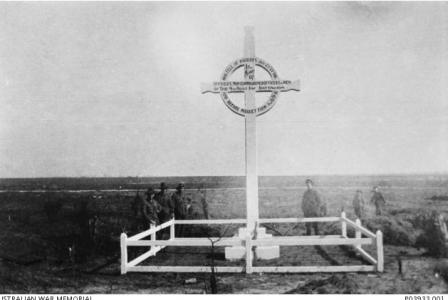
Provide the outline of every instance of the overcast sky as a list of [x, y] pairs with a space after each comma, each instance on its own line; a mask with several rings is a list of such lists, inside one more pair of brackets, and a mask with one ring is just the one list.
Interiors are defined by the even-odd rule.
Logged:
[[[281, 3], [259, 2], [238, 3], [184, 2], [180, 3], [134, 2], [120, 3], [52, 2], [2, 3], [0, 7], [0, 177], [99, 176], [244, 175], [244, 119], [226, 108], [217, 94], [200, 94], [200, 83], [218, 80], [226, 65], [243, 55], [244, 25], [254, 25], [256, 54], [274, 66], [282, 79], [301, 79], [303, 91], [282, 93], [277, 104], [271, 111], [257, 119], [260, 175], [363, 174], [448, 172], [447, 36], [448, 32], [448, 4], [443, 2], [409, 3], [355, 2], [287, 2]], [[257, 102], [264, 102], [268, 94], [257, 94]], [[231, 93], [232, 99], [241, 99]]]

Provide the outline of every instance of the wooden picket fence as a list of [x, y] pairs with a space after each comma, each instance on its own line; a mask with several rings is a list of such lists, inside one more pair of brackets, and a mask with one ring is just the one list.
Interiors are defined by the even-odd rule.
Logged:
[[[247, 220], [243, 219], [213, 220], [171, 220], [158, 226], [151, 226], [150, 229], [130, 237], [123, 233], [121, 235], [121, 275], [130, 272], [186, 272], [190, 273], [201, 272], [211, 272], [211, 266], [146, 266], [138, 265], [149, 257], [154, 256], [162, 249], [167, 246], [198, 247], [212, 247], [212, 240], [217, 241], [213, 246], [242, 246], [246, 248], [245, 266], [214, 266], [215, 271], [228, 273], [241, 272], [251, 273], [255, 272], [284, 273], [331, 272], [383, 272], [384, 267], [383, 244], [383, 239], [381, 231], [374, 233], [362, 226], [360, 220], [353, 221], [347, 218], [343, 211], [340, 217], [298, 218], [279, 218], [259, 219], [258, 224], [273, 223], [341, 222], [341, 235], [311, 236], [275, 236], [256, 239], [249, 235], [244, 240], [238, 237], [194, 238], [175, 238], [175, 225], [200, 224], [246, 224]], [[319, 245], [323, 246], [334, 245], [351, 245], [363, 257], [368, 261], [371, 265], [326, 266], [253, 266], [253, 247], [260, 246], [310, 246]], [[128, 262], [128, 247], [151, 247], [148, 251]], [[166, 240], [156, 240], [157, 231], [170, 227], [170, 238]], [[376, 245], [376, 258], [365, 251], [362, 245]], [[355, 229], [355, 237], [351, 238], [347, 236], [347, 225]], [[150, 235], [151, 240], [142, 240]]]

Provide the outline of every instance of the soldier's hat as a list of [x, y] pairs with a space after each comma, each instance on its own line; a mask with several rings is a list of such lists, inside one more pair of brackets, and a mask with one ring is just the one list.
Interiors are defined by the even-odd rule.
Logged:
[[309, 183], [314, 184], [312, 180], [308, 178], [308, 180], [307, 178], [305, 182], [306, 184]]
[[178, 190], [182, 188], [183, 187], [185, 187], [184, 183], [182, 182], [178, 184], [177, 188]]
[[164, 190], [168, 189], [168, 187], [165, 182], [162, 182], [160, 185], [160, 189], [163, 190]]
[[153, 188], [151, 187], [149, 187], [146, 192], [147, 195], [151, 195], [155, 193]]

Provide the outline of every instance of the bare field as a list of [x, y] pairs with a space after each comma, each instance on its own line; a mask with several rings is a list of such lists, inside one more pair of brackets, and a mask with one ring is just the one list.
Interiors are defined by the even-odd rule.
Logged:
[[[154, 179], [140, 180], [137, 184], [134, 178], [77, 182], [66, 179], [38, 181], [2, 180], [0, 186], [4, 189], [0, 194], [0, 223], [2, 227], [0, 250], [0, 293], [73, 293], [77, 292], [96, 293], [197, 293], [210, 292], [209, 275], [185, 274], [135, 274], [119, 275], [119, 234], [124, 231], [131, 235], [139, 231], [132, 217], [131, 203], [135, 195], [136, 186], [140, 190], [149, 185], [156, 186], [162, 179], [173, 186], [178, 181], [184, 181], [197, 207], [198, 216], [201, 212], [196, 187], [205, 187], [211, 218], [245, 218], [245, 192], [241, 185], [241, 178], [201, 178]], [[343, 207], [349, 218], [353, 218], [351, 203], [355, 190], [361, 189], [368, 204], [372, 185], [381, 184], [383, 193], [386, 199], [388, 215], [381, 219], [382, 224], [391, 220], [399, 225], [399, 234], [394, 230], [385, 233], [385, 272], [381, 274], [218, 274], [218, 293], [225, 293], [426, 293], [441, 293], [447, 291], [447, 287], [441, 278], [434, 278], [433, 267], [440, 260], [425, 254], [425, 248], [416, 249], [414, 238], [420, 230], [413, 222], [414, 216], [425, 211], [437, 210], [442, 213], [448, 213], [448, 202], [428, 200], [432, 196], [448, 195], [448, 176], [387, 176], [317, 177], [317, 189], [326, 200], [328, 207], [328, 215], [337, 216]], [[300, 206], [303, 178], [276, 177], [260, 179], [260, 217], [294, 217], [301, 216]], [[331, 265], [360, 263], [360, 259], [343, 247], [282, 247], [280, 259], [254, 263], [265, 265]], [[177, 264], [181, 265], [208, 264], [211, 258], [209, 249], [178, 248], [168, 247], [155, 257], [148, 260], [147, 264]], [[275, 234], [299, 235], [304, 233], [304, 227], [289, 225], [275, 226], [269, 225], [268, 232]], [[368, 206], [365, 224], [373, 226], [378, 223], [373, 214], [373, 208]], [[217, 265], [229, 265], [223, 258], [223, 249], [219, 248], [214, 257]], [[237, 225], [229, 228], [215, 227], [211, 229], [231, 235], [236, 231]], [[329, 234], [340, 229], [337, 225], [322, 226], [323, 231]], [[184, 284], [184, 279], [197, 278], [196, 284]], [[93, 189], [98, 191], [72, 192], [65, 191], [74, 188], [79, 190]], [[403, 272], [399, 275], [397, 257], [401, 259]], [[56, 181], [56, 187], [48, 187]]]

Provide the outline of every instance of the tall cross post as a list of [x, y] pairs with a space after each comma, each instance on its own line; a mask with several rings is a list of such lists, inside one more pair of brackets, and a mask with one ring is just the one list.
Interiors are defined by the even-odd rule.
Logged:
[[[255, 56], [255, 44], [254, 40], [253, 27], [245, 26], [244, 49], [243, 58], [238, 59], [230, 63], [225, 69], [221, 76], [221, 80], [210, 83], [201, 83], [201, 93], [219, 93], [224, 103], [230, 110], [239, 115], [244, 116], [245, 120], [245, 162], [246, 184], [246, 203], [247, 233], [255, 233], [259, 217], [258, 177], [257, 166], [257, 161], [256, 118], [261, 115], [269, 111], [275, 104], [280, 93], [293, 90], [300, 91], [300, 84], [299, 80], [293, 81], [280, 79], [277, 72], [274, 67], [261, 58]], [[244, 93], [245, 104], [244, 107], [240, 107], [233, 102], [228, 95], [230, 93]], [[255, 80], [255, 67], [259, 67], [269, 74], [271, 80]], [[270, 91], [270, 95], [266, 101], [258, 107], [255, 96], [257, 92], [265, 93]], [[234, 72], [240, 68], [244, 70], [244, 81], [233, 81], [229, 79]]]
[[[245, 114], [245, 160], [246, 182], [246, 205], [247, 227], [248, 232], [253, 232], [258, 221], [259, 215], [258, 180], [257, 163], [257, 150], [256, 127], [256, 114]], [[253, 27], [245, 26], [244, 53], [244, 58], [255, 58], [255, 44], [254, 40]], [[255, 81], [255, 60], [249, 60], [244, 67], [244, 77], [245, 81]], [[244, 90], [245, 106], [246, 110], [256, 109], [255, 90]]]

